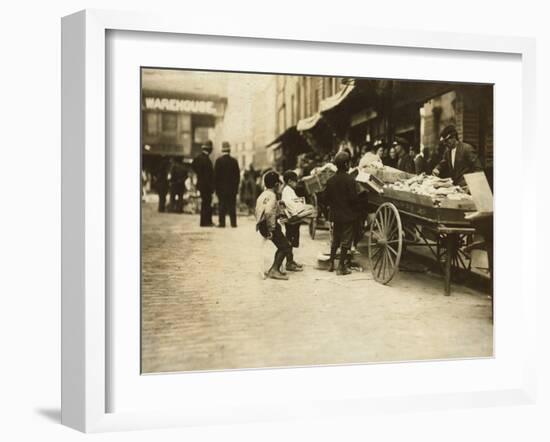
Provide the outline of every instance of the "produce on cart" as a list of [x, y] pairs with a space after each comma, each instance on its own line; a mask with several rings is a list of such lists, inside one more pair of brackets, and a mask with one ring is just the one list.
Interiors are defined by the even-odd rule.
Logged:
[[464, 251], [464, 247], [476, 230], [465, 215], [475, 210], [475, 205], [466, 189], [453, 185], [452, 180], [425, 175], [413, 175], [376, 163], [363, 165], [358, 172], [356, 179], [369, 193], [368, 203], [375, 213], [371, 221], [368, 239], [368, 252], [372, 273], [376, 281], [385, 284], [389, 283], [398, 271], [401, 255], [407, 246], [427, 246], [440, 265], [445, 276], [445, 294], [450, 294], [451, 268], [461, 268], [469, 269], [469, 258]]

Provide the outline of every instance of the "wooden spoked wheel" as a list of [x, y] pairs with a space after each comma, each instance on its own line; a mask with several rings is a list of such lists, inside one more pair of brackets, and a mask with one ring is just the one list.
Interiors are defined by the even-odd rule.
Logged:
[[383, 203], [377, 210], [371, 225], [368, 237], [368, 252], [371, 270], [375, 280], [383, 284], [389, 283], [398, 271], [403, 245], [403, 229], [399, 213], [396, 207], [391, 203]]
[[317, 227], [317, 220], [316, 218], [312, 218], [310, 221], [309, 226], [309, 234], [311, 239], [314, 240], [315, 238], [316, 231]]
[[[311, 239], [314, 240], [315, 238], [318, 223], [317, 218], [313, 218], [310, 220], [309, 227], [309, 234]], [[317, 197], [314, 193], [311, 196], [311, 203], [315, 208], [317, 211], [319, 210]]]

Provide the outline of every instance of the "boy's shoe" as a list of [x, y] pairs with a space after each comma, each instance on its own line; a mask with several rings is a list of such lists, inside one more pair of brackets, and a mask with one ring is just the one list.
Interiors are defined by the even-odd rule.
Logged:
[[281, 280], [287, 280], [289, 279], [287, 275], [280, 272], [281, 271], [275, 270], [271, 270], [267, 272], [267, 277], [272, 279]]
[[303, 268], [296, 265], [296, 263], [292, 262], [288, 264], [286, 264], [286, 269], [287, 271], [298, 272], [303, 271]]
[[299, 263], [295, 262], [297, 261], [292, 261], [292, 265], [293, 264], [297, 267], [301, 269], [303, 269], [303, 265]]
[[330, 261], [329, 267], [328, 270], [330, 272], [334, 272], [335, 268], [334, 261]]
[[346, 266], [342, 266], [337, 269], [337, 275], [348, 275], [352, 273], [350, 269]]

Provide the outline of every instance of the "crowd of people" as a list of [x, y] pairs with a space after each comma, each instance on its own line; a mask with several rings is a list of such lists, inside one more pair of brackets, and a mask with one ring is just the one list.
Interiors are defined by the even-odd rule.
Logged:
[[[350, 275], [351, 249], [361, 238], [361, 226], [366, 218], [366, 192], [360, 190], [350, 170], [352, 166], [359, 166], [362, 161], [379, 161], [384, 165], [412, 174], [431, 174], [445, 178], [452, 178], [455, 185], [465, 186], [464, 175], [482, 170], [477, 152], [473, 146], [459, 140], [458, 132], [453, 125], [449, 125], [440, 133], [440, 142], [437, 149], [423, 149], [421, 153], [410, 147], [405, 139], [396, 137], [391, 145], [387, 146], [381, 141], [366, 144], [357, 150], [344, 143], [331, 161], [338, 170], [326, 183], [323, 199], [328, 208], [329, 219], [332, 224], [332, 235], [328, 271], [335, 271], [335, 260], [339, 249], [340, 257], [336, 271], [338, 275]], [[287, 234], [283, 234], [281, 224], [278, 220], [283, 217], [278, 200], [282, 201], [282, 206], [287, 208], [300, 200], [295, 191], [298, 185], [298, 175], [293, 171], [285, 171], [282, 182], [278, 172], [270, 171], [264, 177], [264, 191], [258, 198], [256, 204], [256, 228], [263, 237], [272, 241], [276, 248], [273, 264], [266, 274], [270, 279], [287, 280], [289, 275], [281, 269], [286, 258], [286, 270], [291, 272], [302, 271], [303, 266], [295, 262], [293, 249], [299, 246], [299, 224], [283, 222]]]

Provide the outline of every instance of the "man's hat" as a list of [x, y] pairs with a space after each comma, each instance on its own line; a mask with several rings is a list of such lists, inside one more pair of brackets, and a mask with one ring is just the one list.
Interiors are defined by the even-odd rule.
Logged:
[[230, 143], [226, 141], [222, 142], [221, 152], [224, 153], [229, 153], [230, 151]]
[[392, 144], [393, 146], [400, 145], [404, 147], [408, 146], [409, 143], [407, 139], [397, 136], [395, 138], [394, 136], [394, 141]]
[[458, 133], [456, 127], [453, 125], [448, 125], [442, 130], [440, 135], [440, 139], [443, 140], [451, 138], [457, 138], [458, 140]]
[[204, 150], [211, 152], [213, 149], [213, 145], [212, 141], [208, 140], [202, 144], [201, 149]]
[[342, 151], [337, 153], [334, 159], [334, 164], [338, 167], [341, 165], [343, 165], [350, 160], [350, 157], [348, 153], [344, 151]]

